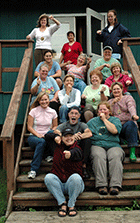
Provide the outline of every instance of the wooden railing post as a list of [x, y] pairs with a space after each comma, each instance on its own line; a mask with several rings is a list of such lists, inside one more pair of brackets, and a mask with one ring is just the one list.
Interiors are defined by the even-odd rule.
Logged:
[[0, 42], [0, 91], [2, 91], [2, 44]]
[[[33, 77], [32, 78], [33, 72], [33, 50], [32, 52], [32, 56], [31, 56], [29, 68], [28, 73], [28, 91], [30, 91], [30, 89]], [[32, 50], [33, 46], [33, 42], [28, 42], [28, 48], [31, 48]]]
[[7, 154], [6, 155], [7, 171], [7, 199], [9, 199], [10, 192], [14, 189], [14, 132], [10, 141], [6, 141], [5, 145], [6, 145]]
[[[128, 70], [128, 66], [126, 57], [124, 53], [124, 50], [123, 52], [123, 68], [126, 72]], [[124, 40], [123, 43], [123, 48], [125, 48], [129, 45], [128, 44], [127, 40]]]

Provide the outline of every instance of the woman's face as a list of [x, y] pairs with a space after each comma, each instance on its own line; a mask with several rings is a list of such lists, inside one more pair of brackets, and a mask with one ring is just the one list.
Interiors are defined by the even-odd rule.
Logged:
[[122, 96], [122, 91], [123, 91], [121, 87], [117, 84], [113, 86], [112, 92], [114, 97], [118, 97]]
[[46, 18], [42, 18], [40, 21], [40, 25], [42, 26], [46, 26], [47, 24], [47, 19]]
[[45, 61], [49, 63], [52, 62], [52, 57], [53, 57], [51, 53], [49, 52], [47, 52], [44, 57]]
[[99, 117], [101, 113], [104, 113], [106, 118], [109, 118], [110, 112], [110, 111], [106, 106], [105, 104], [101, 104], [99, 107], [98, 112]]
[[114, 24], [115, 22], [116, 14], [115, 16], [113, 12], [109, 12], [107, 15], [107, 19], [110, 24]]
[[48, 96], [44, 94], [41, 98], [39, 102], [40, 106], [45, 109], [46, 108], [48, 107], [49, 103], [49, 97]]
[[73, 145], [75, 140], [74, 135], [68, 134], [66, 136], [62, 136], [62, 140], [63, 142], [66, 146], [70, 146]]
[[98, 75], [95, 74], [91, 76], [91, 83], [94, 85], [100, 85], [101, 81], [101, 80]]
[[112, 68], [112, 71], [113, 75], [118, 76], [120, 76], [120, 72], [121, 70], [119, 66], [116, 66]]
[[72, 86], [74, 85], [74, 82], [72, 77], [67, 77], [65, 80], [64, 84], [65, 88], [69, 85]]
[[70, 42], [73, 42], [74, 40], [74, 35], [71, 33], [70, 33], [67, 38], [68, 38], [69, 43]]
[[46, 67], [42, 67], [39, 72], [40, 74], [41, 81], [42, 79], [43, 81], [47, 79], [46, 78], [48, 74], [48, 68]]
[[83, 66], [85, 62], [85, 57], [81, 56], [80, 55], [77, 59], [77, 64], [80, 64], [78, 65]]

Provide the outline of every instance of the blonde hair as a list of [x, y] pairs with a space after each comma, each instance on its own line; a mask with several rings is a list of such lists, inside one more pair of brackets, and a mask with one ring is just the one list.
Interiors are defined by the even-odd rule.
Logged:
[[41, 15], [40, 16], [37, 21], [37, 26], [35, 27], [41, 27], [40, 21], [42, 20], [40, 19], [46, 18], [46, 19], [47, 24], [45, 25], [49, 27], [50, 26], [49, 23], [49, 16], [45, 13], [44, 13]]
[[102, 101], [98, 104], [97, 109], [97, 114], [100, 106], [101, 105], [105, 105], [110, 112], [110, 115], [112, 115], [111, 105], [106, 101]]
[[30, 110], [34, 108], [39, 106], [40, 104], [39, 103], [41, 99], [45, 94], [48, 98], [49, 100], [49, 96], [47, 92], [45, 91], [41, 91], [37, 96], [32, 105], [31, 106]]
[[122, 69], [120, 63], [116, 62], [115, 62], [111, 64], [110, 69], [112, 74], [113, 74], [112, 71], [113, 68], [115, 67], [119, 67], [120, 68], [120, 72], [122, 72]]

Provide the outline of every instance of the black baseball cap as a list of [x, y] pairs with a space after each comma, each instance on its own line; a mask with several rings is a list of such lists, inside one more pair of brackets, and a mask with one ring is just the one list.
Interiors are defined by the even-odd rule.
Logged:
[[74, 135], [74, 132], [72, 128], [66, 128], [62, 130], [62, 136], [66, 136], [68, 134]]

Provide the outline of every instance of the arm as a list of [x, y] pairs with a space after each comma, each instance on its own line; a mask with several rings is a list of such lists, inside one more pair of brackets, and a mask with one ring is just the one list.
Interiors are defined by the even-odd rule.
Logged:
[[101, 101], [105, 101], [108, 100], [108, 97], [104, 95], [106, 94], [104, 93], [106, 89], [106, 87], [104, 85], [101, 89], [100, 94]]
[[30, 115], [28, 116], [27, 127], [28, 131], [34, 135], [40, 138], [44, 137], [44, 135], [40, 134], [37, 133], [33, 128], [34, 118]]
[[52, 120], [52, 130], [55, 130], [57, 128], [58, 124], [58, 118], [56, 118]]
[[99, 70], [100, 71], [105, 67], [110, 68], [110, 64], [105, 63], [103, 64], [100, 66], [99, 66], [94, 69], [95, 71]]
[[88, 128], [84, 130], [84, 133], [79, 132], [74, 134], [75, 140], [79, 140], [87, 138], [90, 138], [92, 135], [92, 133], [90, 129]]
[[59, 60], [59, 64], [61, 64], [64, 58], [64, 54], [61, 53], [60, 59]]
[[51, 101], [55, 101], [58, 102], [58, 94], [59, 90], [55, 92], [53, 99], [49, 100]]
[[75, 147], [70, 150], [71, 151], [65, 150], [63, 153], [65, 154], [65, 158], [68, 159], [72, 160], [73, 161], [81, 161], [83, 158], [82, 150], [78, 147], [76, 145]]
[[52, 75], [50, 76], [54, 78], [57, 77], [61, 77], [62, 71], [61, 73], [61, 68], [59, 71], [58, 69], [54, 75]]
[[118, 133], [118, 131], [115, 125], [109, 121], [108, 120], [107, 118], [106, 118], [104, 113], [101, 113], [100, 116], [100, 118], [104, 123], [107, 128], [107, 129], [110, 133], [114, 134], [114, 135]]
[[60, 22], [51, 15], [50, 14], [49, 19], [56, 23], [56, 25], [60, 25]]
[[38, 91], [39, 86], [40, 86], [41, 81], [38, 76], [37, 80], [37, 84], [33, 87], [31, 89], [31, 94], [36, 95]]

